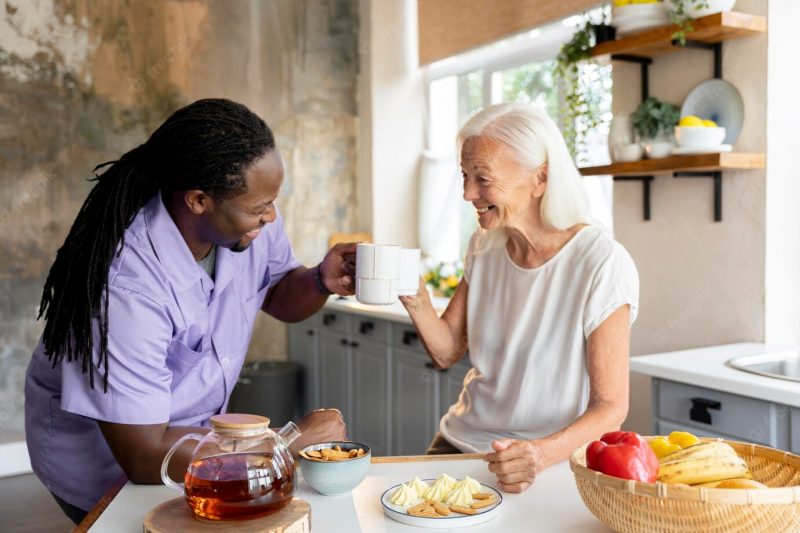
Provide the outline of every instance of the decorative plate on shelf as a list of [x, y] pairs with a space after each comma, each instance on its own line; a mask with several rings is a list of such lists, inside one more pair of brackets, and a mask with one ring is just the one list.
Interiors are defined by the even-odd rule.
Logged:
[[[409, 525], [427, 528], [444, 529], [476, 525], [491, 520], [500, 514], [503, 498], [499, 491], [486, 485], [481, 485], [483, 491], [493, 496], [496, 500], [492, 505], [476, 510], [476, 514], [464, 514], [453, 512], [448, 516], [430, 517], [413, 516], [407, 513], [410, 505], [404, 506], [391, 504], [392, 497], [402, 484], [397, 484], [385, 491], [381, 497], [381, 503], [386, 516], [398, 522]], [[432, 484], [437, 480], [425, 478], [424, 482]]]
[[741, 131], [744, 118], [744, 107], [742, 98], [735, 86], [721, 79], [710, 79], [700, 83], [691, 90], [684, 101], [680, 113], [681, 117], [693, 115], [703, 119], [713, 120], [718, 126], [726, 128], [726, 135], [723, 142], [727, 144], [733, 144]]

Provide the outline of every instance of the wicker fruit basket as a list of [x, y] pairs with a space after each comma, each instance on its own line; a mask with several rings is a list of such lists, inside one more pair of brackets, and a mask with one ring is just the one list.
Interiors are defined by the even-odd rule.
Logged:
[[[606, 475], [586, 467], [585, 454], [586, 445], [578, 449], [570, 456], [570, 466], [574, 474], [578, 490], [587, 508], [601, 521], [614, 530], [623, 533], [643, 533], [693, 532], [718, 533], [747, 532], [796, 532], [800, 530], [800, 456], [761, 445], [722, 440], [734, 448], [747, 463], [754, 479], [771, 487], [766, 489], [728, 489], [704, 488], [627, 480]], [[706, 441], [720, 439], [700, 439]]]

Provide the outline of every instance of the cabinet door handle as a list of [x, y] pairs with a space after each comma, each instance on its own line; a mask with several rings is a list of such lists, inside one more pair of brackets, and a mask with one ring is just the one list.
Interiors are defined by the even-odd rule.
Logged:
[[709, 413], [708, 409], [721, 410], [721, 402], [707, 399], [699, 397], [691, 398], [692, 406], [690, 410], [690, 420], [711, 425], [712, 421], [711, 413]]
[[306, 331], [306, 333], [308, 336], [312, 336], [314, 335], [314, 331], [311, 329], [310, 329]]
[[430, 369], [434, 369], [436, 368], [434, 364], [431, 362], [429, 361], [425, 363], [425, 368]]
[[362, 334], [367, 334], [374, 329], [374, 323], [370, 321], [363, 321], [360, 323], [359, 332]]
[[351, 348], [352, 347], [355, 348], [359, 347], [359, 343], [354, 341], [350, 343]]
[[327, 326], [328, 325], [336, 321], [336, 315], [332, 313], [327, 313], [323, 315], [323, 324]]
[[340, 342], [342, 345], [347, 346], [349, 343], [350, 342], [346, 339], [341, 339]]
[[407, 330], [403, 332], [402, 343], [406, 345], [411, 345], [412, 342], [418, 339], [418, 335], [416, 332]]

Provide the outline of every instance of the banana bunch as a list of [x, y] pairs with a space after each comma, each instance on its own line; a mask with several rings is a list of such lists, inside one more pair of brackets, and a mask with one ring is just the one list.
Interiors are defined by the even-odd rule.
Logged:
[[726, 443], [720, 442], [705, 442], [678, 450], [661, 458], [657, 477], [658, 481], [666, 483], [680, 483], [690, 485], [710, 484], [724, 480], [738, 478], [751, 479], [752, 477], [745, 461], [737, 455], [734, 449]]

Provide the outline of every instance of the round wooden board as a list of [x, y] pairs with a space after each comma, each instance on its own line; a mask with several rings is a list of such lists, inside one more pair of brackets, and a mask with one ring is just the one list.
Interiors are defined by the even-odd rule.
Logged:
[[311, 509], [308, 502], [296, 498], [288, 505], [275, 514], [259, 518], [244, 520], [215, 521], [196, 518], [183, 497], [179, 497], [165, 502], [151, 510], [144, 518], [143, 529], [144, 533], [172, 533], [178, 531], [185, 533], [228, 532], [247, 533], [308, 533], [311, 527], [310, 518]]

